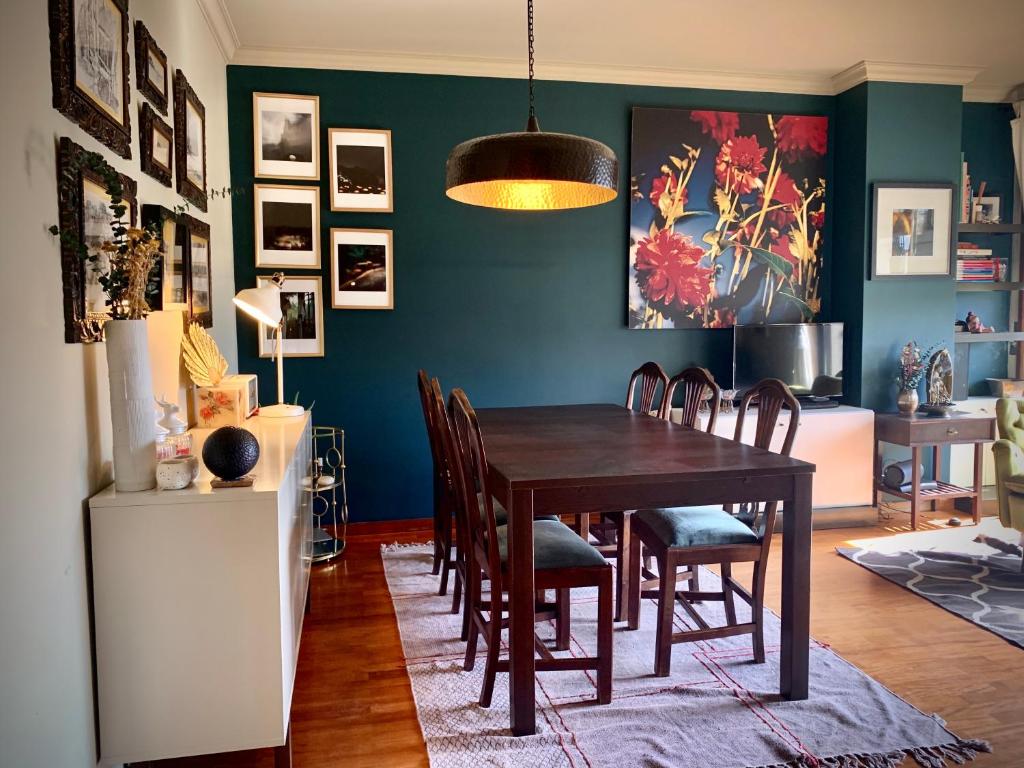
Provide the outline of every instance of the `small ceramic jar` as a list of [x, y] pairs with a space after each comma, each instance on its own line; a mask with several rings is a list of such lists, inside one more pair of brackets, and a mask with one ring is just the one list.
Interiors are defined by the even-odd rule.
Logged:
[[197, 458], [193, 456], [166, 459], [159, 462], [156, 469], [157, 487], [162, 490], [177, 490], [186, 488], [198, 477], [199, 467]]

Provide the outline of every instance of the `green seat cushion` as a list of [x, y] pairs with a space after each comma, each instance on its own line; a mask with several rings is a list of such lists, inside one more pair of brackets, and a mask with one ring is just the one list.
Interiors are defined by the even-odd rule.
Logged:
[[[507, 524], [508, 514], [506, 509], [497, 500], [492, 498], [496, 526], [501, 526]], [[548, 515], [546, 516], [539, 516], [535, 518], [536, 520], [559, 521], [558, 517], [554, 515]], [[483, 504], [481, 494], [478, 493], [478, 503], [481, 510], [481, 519], [483, 519]]]
[[[563, 568], [601, 566], [606, 564], [604, 556], [572, 530], [560, 522], [548, 520], [537, 519], [534, 524], [534, 554], [535, 570], [545, 570]], [[508, 552], [507, 527], [503, 526], [497, 529], [499, 550], [503, 566], [508, 562]]]
[[634, 520], [641, 522], [664, 544], [671, 547], [692, 547], [756, 543], [761, 540], [746, 524], [724, 511], [721, 506], [699, 506], [640, 510], [634, 514]]

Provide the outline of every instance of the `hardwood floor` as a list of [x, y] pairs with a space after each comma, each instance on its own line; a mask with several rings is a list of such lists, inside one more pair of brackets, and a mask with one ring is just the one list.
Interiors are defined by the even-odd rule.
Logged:
[[[845, 541], [885, 536], [906, 530], [907, 515], [874, 527], [816, 531], [813, 536], [811, 634], [926, 713], [937, 712], [960, 737], [987, 739], [996, 751], [971, 763], [982, 768], [1024, 766], [1024, 695], [1021, 688], [1024, 651], [833, 553]], [[423, 520], [394, 524], [349, 526], [349, 549], [338, 562], [313, 570], [312, 614], [306, 617], [294, 698], [292, 735], [294, 768], [411, 768], [428, 765], [407, 676], [403, 667], [400, 640], [378, 553], [382, 543], [428, 541], [432, 522]], [[270, 768], [274, 762], [271, 749], [153, 763], [161, 768]], [[780, 545], [773, 546], [765, 604], [778, 612]], [[923, 521], [948, 519], [948, 514], [923, 514]], [[748, 567], [733, 571], [745, 580], [750, 579]]]

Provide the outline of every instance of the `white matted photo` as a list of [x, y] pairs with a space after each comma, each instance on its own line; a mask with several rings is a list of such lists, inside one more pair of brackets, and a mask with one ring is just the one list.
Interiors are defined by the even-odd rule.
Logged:
[[113, 119], [123, 125], [125, 121], [124, 101], [125, 53], [122, 45], [124, 16], [116, 4], [110, 0], [75, 0], [73, 17], [75, 24], [75, 69], [76, 85]]
[[329, 132], [329, 159], [332, 211], [360, 211], [393, 212], [393, 198], [391, 136], [390, 130], [331, 128]]
[[391, 230], [380, 230], [331, 228], [331, 241], [332, 309], [394, 309], [393, 237]]
[[319, 233], [320, 229], [320, 188], [315, 187], [255, 184], [254, 189], [256, 256], [256, 267], [317, 268], [321, 266]]
[[319, 96], [260, 93], [253, 93], [254, 155], [255, 176], [262, 177], [319, 180], [320, 176], [319, 159]]
[[953, 184], [931, 183], [886, 183], [874, 183], [874, 218], [871, 277], [876, 278], [918, 276], [945, 276], [953, 273], [954, 232], [953, 215], [955, 188]]
[[[320, 276], [285, 275], [280, 294], [283, 317], [282, 341], [284, 357], [324, 356], [322, 283]], [[260, 323], [258, 335], [260, 357], [268, 358], [275, 356], [275, 328]], [[265, 287], [271, 284], [272, 276], [257, 276], [258, 287]]]

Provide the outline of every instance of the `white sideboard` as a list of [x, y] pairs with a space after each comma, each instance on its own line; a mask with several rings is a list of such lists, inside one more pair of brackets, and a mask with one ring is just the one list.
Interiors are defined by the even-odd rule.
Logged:
[[[871, 506], [872, 499], [874, 411], [845, 405], [832, 408], [815, 409], [811, 408], [801, 410], [800, 423], [791, 456], [816, 464], [812, 493], [812, 504], [814, 508]], [[714, 430], [715, 434], [732, 439], [734, 437], [737, 414], [733, 412], [720, 413]], [[771, 449], [779, 450], [789, 424], [790, 412], [782, 411]], [[743, 442], [752, 443], [756, 422], [756, 410], [752, 409], [744, 423]], [[681, 411], [673, 408], [672, 419], [678, 422], [681, 418]], [[702, 420], [709, 416], [702, 412]]]
[[[301, 484], [309, 469], [311, 442], [309, 413], [300, 417], [275, 419], [255, 417], [244, 424], [259, 440], [261, 452], [252, 488], [212, 489], [207, 470], [192, 487], [179, 491], [118, 493], [111, 486], [90, 499], [99, 722], [103, 765], [283, 745], [288, 741], [291, 700], [309, 578], [312, 532], [311, 507]], [[196, 455], [210, 430], [194, 430]]]

